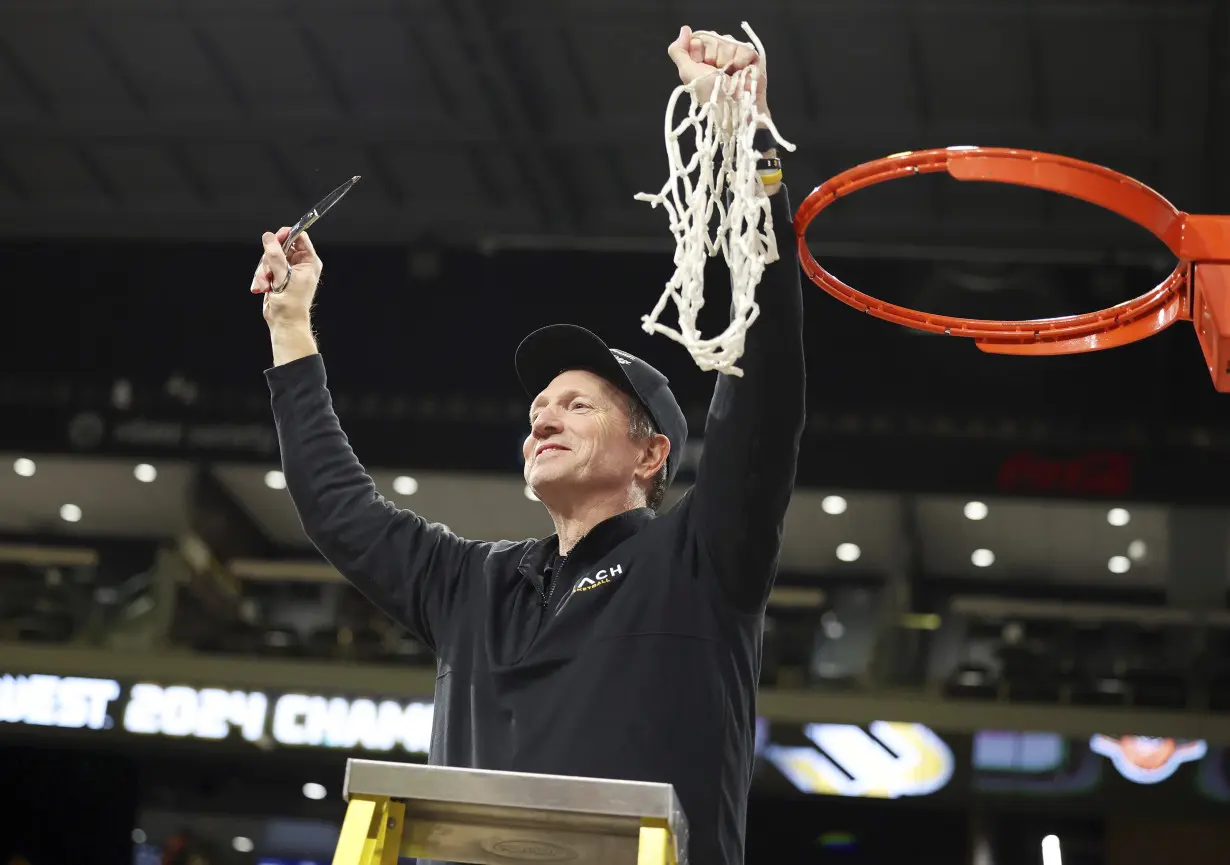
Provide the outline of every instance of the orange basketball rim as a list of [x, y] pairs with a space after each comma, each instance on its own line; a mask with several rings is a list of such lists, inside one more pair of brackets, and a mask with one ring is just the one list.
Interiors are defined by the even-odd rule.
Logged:
[[[911, 328], [971, 338], [983, 352], [1034, 356], [1080, 353], [1116, 347], [1153, 336], [1180, 320], [1192, 321], [1216, 390], [1230, 393], [1230, 216], [1193, 215], [1180, 211], [1158, 193], [1138, 181], [1110, 169], [1063, 156], [1019, 149], [971, 147], [951, 147], [903, 153], [862, 164], [834, 177], [812, 191], [797, 210], [794, 222], [800, 260], [807, 275], [830, 295], [870, 315]], [[848, 286], [819, 265], [807, 246], [806, 231], [815, 216], [838, 199], [875, 184], [904, 177], [946, 171], [955, 179], [1007, 183], [1055, 192], [1098, 205], [1136, 223], [1155, 234], [1179, 260], [1173, 272], [1157, 286], [1138, 297], [1105, 310], [1048, 319], [1008, 321], [970, 319], [926, 313], [882, 301]]]

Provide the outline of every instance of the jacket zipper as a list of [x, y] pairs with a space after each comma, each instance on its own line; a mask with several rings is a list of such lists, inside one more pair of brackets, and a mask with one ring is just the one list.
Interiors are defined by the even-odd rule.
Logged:
[[538, 590], [540, 595], [543, 599], [542, 607], [545, 609], [549, 607], [550, 600], [554, 593], [555, 588], [559, 582], [567, 557], [562, 557], [558, 569], [553, 573], [551, 583], [546, 594], [540, 589]]

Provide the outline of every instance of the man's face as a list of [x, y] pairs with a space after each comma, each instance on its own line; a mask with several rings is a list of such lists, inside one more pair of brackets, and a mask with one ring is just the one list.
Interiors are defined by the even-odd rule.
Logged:
[[644, 454], [629, 434], [628, 398], [624, 393], [602, 378], [588, 371], [576, 370], [561, 373], [530, 403], [530, 432], [523, 445], [525, 481], [539, 498], [548, 502], [561, 496], [617, 492], [629, 488]]

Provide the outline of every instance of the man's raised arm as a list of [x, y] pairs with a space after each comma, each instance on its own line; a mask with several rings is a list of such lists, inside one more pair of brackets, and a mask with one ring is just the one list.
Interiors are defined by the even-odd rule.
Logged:
[[[760, 315], [747, 331], [740, 365], [743, 377], [719, 374], [706, 422], [703, 450], [690, 506], [699, 541], [710, 557], [712, 568], [728, 600], [742, 611], [756, 611], [767, 599], [777, 569], [785, 512], [794, 488], [800, 441], [805, 419], [805, 372], [800, 271], [793, 242], [793, 217], [786, 190], [779, 177], [767, 177], [766, 186], [778, 249], [778, 261], [767, 265], [755, 293]], [[710, 35], [695, 36], [685, 29], [670, 50], [684, 84], [725, 67], [732, 73], [760, 60], [747, 47], [735, 48]], [[759, 114], [767, 117], [767, 76], [763, 76], [757, 97]], [[707, 99], [707, 91], [700, 87], [696, 98]]]
[[713, 558], [713, 568], [729, 598], [739, 609], [755, 610], [766, 600], [776, 573], [786, 509], [794, 489], [800, 440], [805, 420], [805, 367], [802, 334], [802, 306], [799, 270], [792, 245], [791, 216], [784, 186], [773, 194], [772, 213], [779, 246], [780, 260], [766, 266], [756, 297], [761, 312], [746, 334], [744, 353], [739, 362], [744, 377], [719, 375], [707, 417], [702, 455], [694, 488], [692, 508], [699, 534]]
[[323, 362], [311, 331], [310, 308], [322, 265], [306, 233], [298, 235], [288, 261], [280, 248], [289, 230], [284, 228], [276, 235], [268, 232], [263, 238], [265, 253], [255, 274], [251, 291], [264, 294], [264, 316], [270, 328], [274, 366], [266, 372], [287, 486], [307, 536], [327, 560], [369, 600], [409, 630], [413, 636], [436, 652], [443, 624], [459, 604], [466, 585], [460, 577], [481, 544], [463, 540], [408, 510], [398, 508], [381, 496], [351, 448], [333, 408]]

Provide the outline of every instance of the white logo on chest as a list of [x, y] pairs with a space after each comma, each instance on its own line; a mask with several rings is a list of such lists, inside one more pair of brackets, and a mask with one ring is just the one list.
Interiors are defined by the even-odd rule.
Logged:
[[557, 614], [576, 593], [589, 591], [602, 588], [610, 585], [614, 578], [622, 576], [623, 572], [622, 565], [617, 564], [583, 577], [576, 582], [563, 599], [556, 610]]
[[623, 574], [622, 566], [617, 564], [605, 569], [600, 570], [591, 576], [586, 576], [580, 579], [573, 587], [573, 592], [587, 591], [608, 584], [612, 578]]

